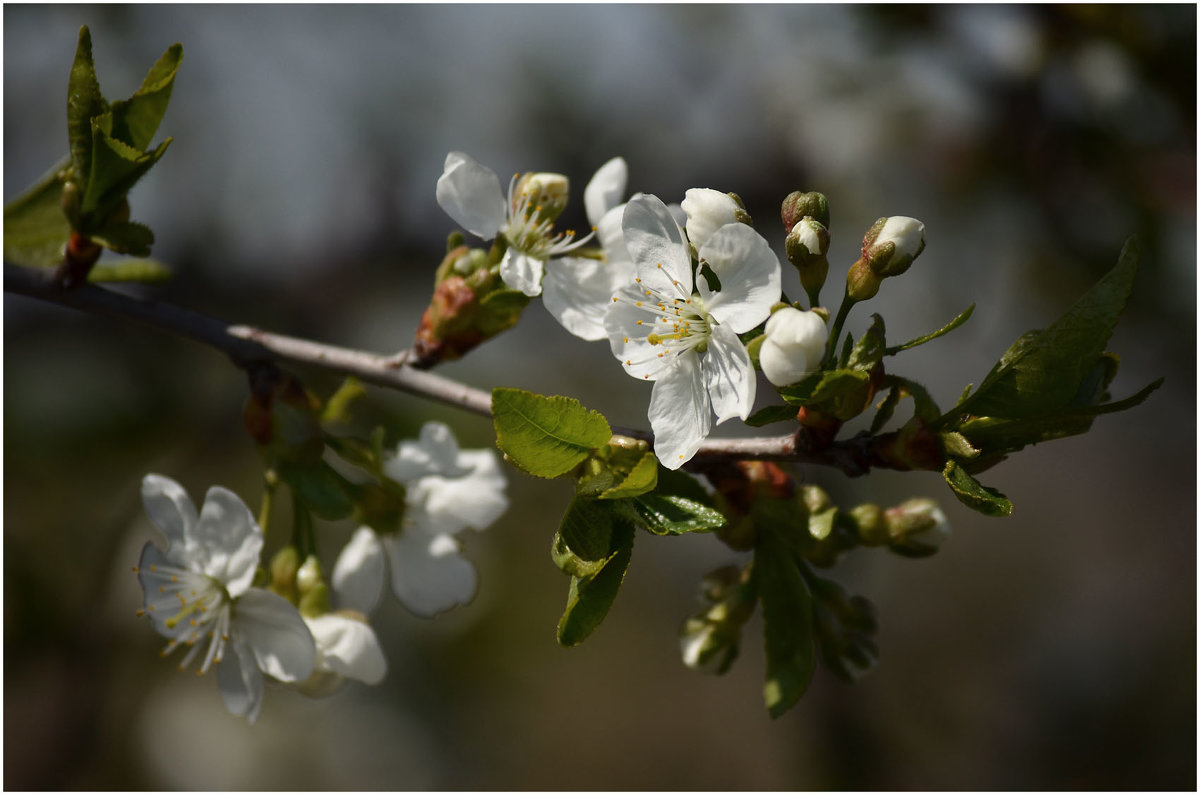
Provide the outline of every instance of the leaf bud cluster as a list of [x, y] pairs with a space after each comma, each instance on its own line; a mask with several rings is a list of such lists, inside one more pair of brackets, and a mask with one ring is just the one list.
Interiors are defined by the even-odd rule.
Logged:
[[708, 574], [701, 583], [701, 601], [707, 605], [706, 609], [686, 620], [680, 634], [681, 653], [684, 664], [695, 670], [708, 673], [723, 674], [728, 670], [738, 655], [742, 627], [754, 612], [757, 598], [751, 575], [751, 564], [742, 569], [732, 566], [723, 567]]

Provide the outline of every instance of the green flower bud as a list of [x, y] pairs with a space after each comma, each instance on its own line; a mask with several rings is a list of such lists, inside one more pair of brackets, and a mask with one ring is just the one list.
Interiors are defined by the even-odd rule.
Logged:
[[816, 192], [805, 192], [795, 191], [790, 194], [783, 200], [781, 208], [781, 218], [786, 234], [790, 234], [794, 226], [804, 218], [810, 217], [827, 229], [830, 224], [830, 218], [827, 200], [823, 194]]
[[948, 520], [935, 501], [927, 498], [914, 498], [889, 509], [883, 514], [890, 540], [889, 545], [894, 552], [911, 557], [922, 557], [934, 554], [949, 537], [950, 531]]
[[883, 278], [873, 271], [868, 260], [860, 259], [852, 265], [847, 274], [846, 294], [849, 299], [856, 302], [870, 299], [878, 293]]
[[901, 275], [925, 248], [924, 224], [917, 219], [903, 216], [879, 218], [864, 237], [862, 249], [862, 259], [869, 261], [872, 270], [883, 277]]
[[297, 574], [301, 566], [300, 554], [296, 547], [289, 545], [282, 548], [273, 556], [269, 565], [269, 581], [267, 586], [270, 590], [294, 603], [298, 602], [299, 596], [296, 586]]
[[296, 572], [296, 587], [302, 595], [307, 594], [322, 583], [323, 579], [319, 559], [314, 555], [309, 555]]
[[847, 514], [853, 525], [859, 541], [865, 546], [880, 546], [888, 543], [890, 538], [883, 511], [879, 506], [872, 504], [862, 504], [850, 510]]
[[323, 581], [315, 585], [306, 593], [301, 596], [298, 606], [300, 612], [303, 617], [314, 618], [330, 612], [331, 602], [329, 588]]

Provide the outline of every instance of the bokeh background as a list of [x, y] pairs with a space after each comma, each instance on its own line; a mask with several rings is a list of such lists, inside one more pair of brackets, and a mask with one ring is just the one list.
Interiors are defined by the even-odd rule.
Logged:
[[[413, 618], [392, 600], [374, 617], [391, 665], [382, 687], [351, 686], [327, 701], [271, 689], [256, 727], [225, 713], [213, 678], [176, 673], [149, 625], [133, 617], [140, 595], [131, 567], [152, 530], [138, 503], [141, 475], [157, 471], [181, 481], [196, 499], [218, 482], [257, 504], [261, 476], [254, 446], [239, 424], [246, 379], [216, 352], [131, 323], [104, 321], [6, 294], [4, 302], [4, 786], [9, 789], [1196, 789], [1196, 11], [1194, 6], [148, 6], [4, 6], [4, 200], [9, 200], [66, 152], [63, 95], [79, 25], [91, 26], [102, 89], [109, 98], [127, 96], [166, 46], [180, 40], [186, 55], [160, 135], [176, 137], [169, 153], [132, 195], [133, 216], [156, 229], [155, 255], [175, 268], [173, 282], [146, 292], [231, 321], [384, 353], [409, 345], [451, 222], [436, 205], [433, 188], [447, 150], [463, 149], [501, 173], [551, 169], [571, 175], [576, 197], [595, 168], [617, 153], [630, 163], [632, 188], [677, 201], [694, 185], [740, 192], [762, 233], [783, 253], [777, 203], [791, 189], [822, 190], [831, 199], [833, 241], [829, 301], [866, 228], [881, 214], [913, 215], [926, 222], [928, 247], [917, 264], [850, 319], [855, 334], [880, 310], [896, 342], [937, 328], [973, 301], [980, 305], [964, 329], [894, 361], [946, 406], [1024, 330], [1045, 326], [1114, 263], [1125, 237], [1140, 234], [1146, 250], [1134, 297], [1109, 347], [1123, 359], [1113, 394], [1122, 398], [1163, 374], [1167, 384], [1133, 412], [1099, 418], [1090, 434], [1030, 449], [985, 474], [1017, 504], [1010, 519], [987, 519], [958, 505], [935, 473], [879, 473], [855, 482], [819, 469], [803, 471], [847, 504], [929, 495], [942, 499], [955, 533], [937, 557], [917, 562], [866, 550], [832, 572], [879, 607], [881, 663], [852, 688], [820, 671], [799, 706], [772, 722], [761, 705], [761, 625], [751, 621], [735, 669], [720, 679], [692, 673], [679, 663], [676, 635], [705, 572], [740, 558], [711, 538], [642, 538], [620, 598], [602, 628], [579, 649], [558, 649], [553, 632], [568, 586], [547, 553], [569, 487], [511, 474], [512, 510], [490, 530], [465, 539], [482, 584], [475, 602], [431, 622]], [[482, 388], [500, 384], [577, 396], [619, 425], [642, 426], [649, 388], [622, 375], [604, 345], [570, 338], [535, 301], [519, 327], [442, 371]], [[465, 446], [491, 445], [490, 423], [406, 396], [373, 389], [360, 409], [398, 440], [433, 418], [452, 423]], [[331, 558], [351, 528], [330, 525], [322, 538]], [[335, 380], [298, 369], [308, 386], [327, 394]]]

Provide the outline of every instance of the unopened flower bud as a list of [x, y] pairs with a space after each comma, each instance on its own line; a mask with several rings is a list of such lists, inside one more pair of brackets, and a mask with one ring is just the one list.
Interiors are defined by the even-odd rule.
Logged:
[[783, 200], [781, 207], [781, 218], [786, 234], [790, 234], [794, 226], [803, 218], [810, 217], [827, 229], [830, 224], [830, 218], [827, 200], [825, 196], [818, 192], [806, 192], [794, 191]]
[[889, 536], [888, 527], [883, 510], [879, 506], [872, 504], [862, 504], [851, 509], [848, 515], [854, 527], [859, 541], [865, 546], [880, 546], [889, 542]]
[[906, 271], [913, 261], [925, 248], [924, 231], [924, 224], [917, 219], [903, 216], [893, 216], [879, 219], [868, 232], [863, 241], [862, 258], [870, 263], [870, 268], [882, 277], [898, 275]]
[[759, 361], [763, 371], [769, 381], [776, 386], [784, 386], [795, 383], [818, 368], [823, 357], [828, 339], [828, 331], [822, 318], [815, 313], [788, 307], [779, 310], [770, 316], [765, 327], [764, 340], [759, 350]]
[[884, 515], [891, 549], [897, 553], [913, 557], [922, 557], [934, 554], [950, 535], [950, 526], [945, 515], [934, 501], [926, 498], [915, 498], [888, 509]]
[[526, 211], [536, 213], [543, 221], [552, 221], [558, 218], [567, 206], [569, 191], [569, 180], [565, 175], [548, 172], [527, 172], [518, 179], [513, 195], [514, 211], [524, 207]]
[[680, 205], [686, 215], [686, 231], [689, 242], [698, 251], [719, 228], [732, 223], [743, 223], [750, 224], [750, 218], [733, 195], [708, 188], [693, 188], [686, 191], [685, 198]]
[[296, 590], [296, 578], [301, 565], [299, 553], [296, 547], [289, 545], [282, 548], [273, 556], [269, 565], [270, 574], [269, 581], [269, 588], [276, 593], [294, 603], [298, 600], [298, 594]]
[[883, 277], [877, 274], [872, 270], [868, 261], [864, 259], [859, 259], [850, 268], [847, 274], [846, 294], [849, 299], [856, 302], [870, 299], [878, 293]]
[[301, 594], [306, 594], [323, 581], [321, 567], [318, 558], [314, 555], [309, 555], [296, 572], [296, 585]]

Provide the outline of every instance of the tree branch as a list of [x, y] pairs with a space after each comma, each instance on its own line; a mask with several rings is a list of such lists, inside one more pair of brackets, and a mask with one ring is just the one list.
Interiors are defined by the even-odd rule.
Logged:
[[[370, 383], [424, 397], [483, 416], [491, 417], [491, 393], [408, 365], [409, 352], [386, 356], [268, 332], [251, 326], [229, 324], [215, 318], [158, 301], [135, 297], [90, 283], [67, 289], [55, 280], [53, 271], [4, 265], [4, 290], [102, 316], [131, 319], [189, 338], [225, 353], [237, 366], [244, 369], [263, 362], [286, 361], [353, 376]], [[873, 460], [870, 442], [882, 437], [857, 437], [823, 446], [812, 446], [802, 429], [796, 433], [772, 437], [705, 440], [688, 467], [701, 470], [715, 461], [752, 459], [785, 461], [833, 466], [851, 477], [864, 474], [873, 466], [889, 466], [886, 461]], [[614, 427], [614, 433], [650, 440], [652, 436], [644, 431]]]

